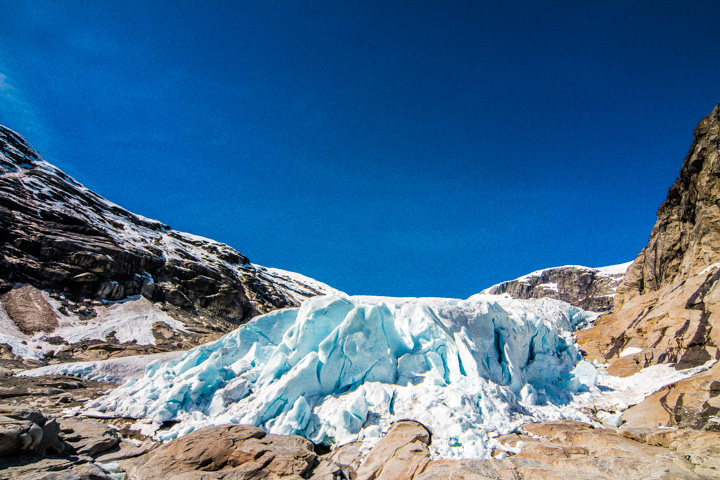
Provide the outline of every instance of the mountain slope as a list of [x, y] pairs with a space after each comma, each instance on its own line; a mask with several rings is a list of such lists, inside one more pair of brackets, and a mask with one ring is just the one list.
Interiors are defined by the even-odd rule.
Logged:
[[594, 268], [573, 265], [550, 268], [536, 271], [513, 280], [502, 282], [485, 289], [480, 293], [495, 295], [508, 293], [512, 298], [525, 299], [553, 298], [587, 310], [597, 312], [606, 312], [612, 309], [616, 290], [621, 281], [626, 270], [630, 263], [606, 267]]
[[[720, 360], [720, 103], [695, 129], [691, 148], [683, 163], [678, 179], [669, 190], [667, 198], [661, 205], [647, 245], [629, 268], [618, 290], [614, 312], [599, 319], [592, 328], [579, 332], [577, 338], [587, 356], [610, 364], [609, 373], [629, 376], [642, 368], [657, 364], [672, 364], [680, 371]], [[720, 375], [720, 364], [716, 364], [702, 375], [678, 382], [650, 397], [626, 415], [638, 426], [689, 426], [720, 431], [720, 399], [717, 379]]]
[[[22, 324], [22, 315], [13, 313], [22, 302], [12, 291], [20, 285], [29, 285], [37, 289], [53, 292], [53, 298], [44, 298], [62, 315], [73, 314], [82, 320], [99, 316], [98, 309], [102, 304], [141, 296], [155, 304], [162, 305], [171, 316], [199, 323], [212, 330], [225, 331], [259, 314], [283, 307], [296, 306], [305, 298], [336, 291], [326, 285], [298, 274], [251, 264], [247, 258], [227, 245], [204, 238], [174, 230], [163, 223], [136, 215], [102, 198], [42, 159], [36, 151], [16, 133], [0, 125], [0, 289], [9, 319]], [[30, 304], [49, 311], [39, 295]], [[36, 332], [25, 331], [29, 336]]]
[[657, 290], [697, 273], [720, 260], [720, 129], [720, 103], [694, 130], [692, 144], [681, 168], [679, 176], [668, 192], [667, 198], [660, 206], [657, 213], [658, 220], [652, 230], [648, 244], [640, 253], [628, 270], [624, 280], [618, 291], [618, 300], [620, 305], [635, 296]]

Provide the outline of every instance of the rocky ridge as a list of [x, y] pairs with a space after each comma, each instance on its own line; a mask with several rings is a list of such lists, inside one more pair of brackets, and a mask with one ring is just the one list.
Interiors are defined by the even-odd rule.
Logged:
[[[163, 223], [134, 214], [102, 198], [47, 162], [17, 133], [0, 125], [0, 296], [5, 326], [21, 331], [18, 338], [26, 340], [39, 332], [46, 332], [50, 338], [58, 323], [70, 319], [76, 322], [99, 318], [112, 303], [144, 298], [172, 318], [181, 320], [191, 331], [159, 329], [158, 336], [165, 337], [167, 348], [186, 348], [209, 340], [256, 315], [280, 308], [298, 305], [304, 298], [336, 291], [324, 284], [298, 274], [254, 265], [244, 256], [225, 244], [174, 230]], [[117, 343], [106, 336], [95, 342]]]
[[672, 364], [679, 370], [705, 365], [712, 367], [705, 372], [666, 387], [625, 413], [623, 417], [630, 425], [647, 426], [686, 426], [720, 431], [720, 366], [716, 363], [720, 356], [720, 198], [720, 104], [702, 120], [694, 131], [692, 144], [675, 183], [670, 187], [667, 198], [661, 205], [648, 244], [635, 259], [618, 288], [614, 312], [599, 319], [592, 328], [578, 332], [577, 338], [587, 358], [609, 363], [608, 373], [625, 376], [655, 364]]
[[613, 307], [616, 290], [623, 278], [626, 269], [629, 264], [623, 264], [609, 267], [593, 268], [572, 265], [550, 268], [536, 271], [513, 280], [502, 282], [485, 289], [481, 293], [494, 295], [507, 294], [516, 299], [528, 299], [551, 298], [564, 301], [585, 310], [596, 312], [609, 312]]

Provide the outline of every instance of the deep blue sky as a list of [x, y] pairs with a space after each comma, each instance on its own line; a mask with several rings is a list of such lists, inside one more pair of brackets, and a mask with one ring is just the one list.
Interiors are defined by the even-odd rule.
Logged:
[[0, 122], [24, 134], [47, 159], [111, 201], [180, 229], [226, 242], [259, 264], [301, 272], [353, 294], [466, 297], [492, 284], [539, 268], [567, 264], [600, 266], [632, 260], [647, 241], [657, 208], [677, 175], [696, 124], [720, 101], [720, 2], [623, 1], [509, 2], [368, 1], [282, 2], [246, 2], [3, 2], [0, 18]]

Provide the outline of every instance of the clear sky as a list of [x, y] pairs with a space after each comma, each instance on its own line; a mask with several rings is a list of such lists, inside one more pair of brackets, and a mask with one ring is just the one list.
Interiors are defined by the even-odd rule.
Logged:
[[161, 220], [172, 227], [228, 243], [259, 264], [300, 272], [352, 294], [466, 297], [490, 285], [540, 268], [568, 264], [600, 266], [631, 261], [646, 243], [658, 207], [678, 173], [697, 124], [720, 100], [720, 2], [716, 1], [502, 1], [266, 1], [2, 2], [0, 18], [0, 123], [21, 132], [49, 160], [93, 190], [136, 213]]

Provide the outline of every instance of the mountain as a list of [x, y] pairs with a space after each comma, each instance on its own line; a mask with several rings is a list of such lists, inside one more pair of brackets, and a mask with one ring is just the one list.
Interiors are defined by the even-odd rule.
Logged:
[[630, 263], [626, 263], [607, 267], [593, 268], [573, 265], [550, 268], [536, 271], [513, 280], [502, 282], [485, 289], [480, 293], [493, 295], [508, 294], [513, 298], [526, 299], [552, 298], [566, 302], [589, 311], [600, 312], [607, 312], [612, 310], [616, 291]]
[[[660, 206], [647, 246], [640, 252], [617, 289], [614, 313], [600, 318], [593, 328], [578, 332], [577, 338], [588, 358], [609, 363], [609, 372], [620, 375], [631, 375], [644, 368], [656, 365], [668, 364], [681, 371], [713, 363], [720, 359], [720, 195], [720, 104], [695, 127], [691, 147], [682, 165], [678, 179], [670, 188], [666, 199]], [[664, 388], [623, 416], [641, 426], [688, 426], [720, 431], [720, 400], [719, 391], [720, 365], [715, 364], [706, 372]]]
[[[468, 299], [353, 297], [339, 293], [307, 299], [300, 307], [277, 310], [255, 317], [219, 339], [148, 365], [140, 377], [133, 364], [139, 357], [115, 358], [101, 362], [58, 363], [26, 372], [2, 383], [0, 406], [0, 457], [35, 451], [33, 461], [0, 460], [0, 478], [41, 479], [48, 471], [107, 480], [124, 469], [128, 478], [227, 478], [394, 479], [427, 480], [457, 478], [500, 479], [656, 479], [702, 480], [720, 477], [720, 406], [718, 336], [720, 308], [720, 261], [715, 243], [720, 171], [720, 104], [696, 129], [693, 144], [676, 183], [661, 207], [648, 245], [619, 281], [627, 265], [601, 269], [571, 267], [543, 270], [507, 283], [503, 295], [477, 294]], [[173, 325], [178, 312], [193, 312], [192, 308], [152, 301], [142, 296], [98, 304], [100, 321], [76, 319], [54, 327], [59, 293], [12, 285], [0, 324], [28, 331], [54, 328], [70, 339], [85, 321], [100, 329], [119, 321], [157, 320], [166, 327], [151, 332], [154, 339], [171, 338], [190, 324]], [[575, 302], [610, 298], [617, 288], [612, 313], [592, 313], [553, 298], [513, 299], [508, 293], [531, 296], [560, 293]], [[58, 421], [24, 406], [27, 402], [57, 408]], [[86, 378], [128, 382], [104, 393]], [[50, 387], [55, 393], [44, 402], [28, 392]], [[69, 461], [74, 454], [83, 454], [83, 465]], [[87, 304], [70, 302], [68, 312]], [[48, 451], [56, 453], [55, 460], [41, 456]], [[114, 330], [108, 336], [119, 337], [127, 332]], [[41, 376], [50, 373], [88, 377]], [[60, 403], [72, 408], [59, 412]]]
[[[0, 125], [0, 292], [4, 308], [0, 309], [0, 343], [9, 343], [29, 356], [40, 358], [50, 350], [73, 351], [68, 345], [85, 341], [70, 357], [75, 358], [86, 353], [88, 341], [130, 345], [154, 345], [164, 343], [164, 349], [185, 348], [212, 339], [257, 315], [281, 308], [299, 305], [305, 298], [336, 291], [327, 285], [295, 273], [254, 265], [243, 255], [225, 244], [172, 229], [163, 223], [134, 214], [96, 194], [47, 162], [17, 133]], [[158, 350], [150, 347], [133, 353], [146, 353]], [[83, 336], [80, 331], [94, 328], [94, 333]], [[117, 302], [130, 302], [130, 307]]]

